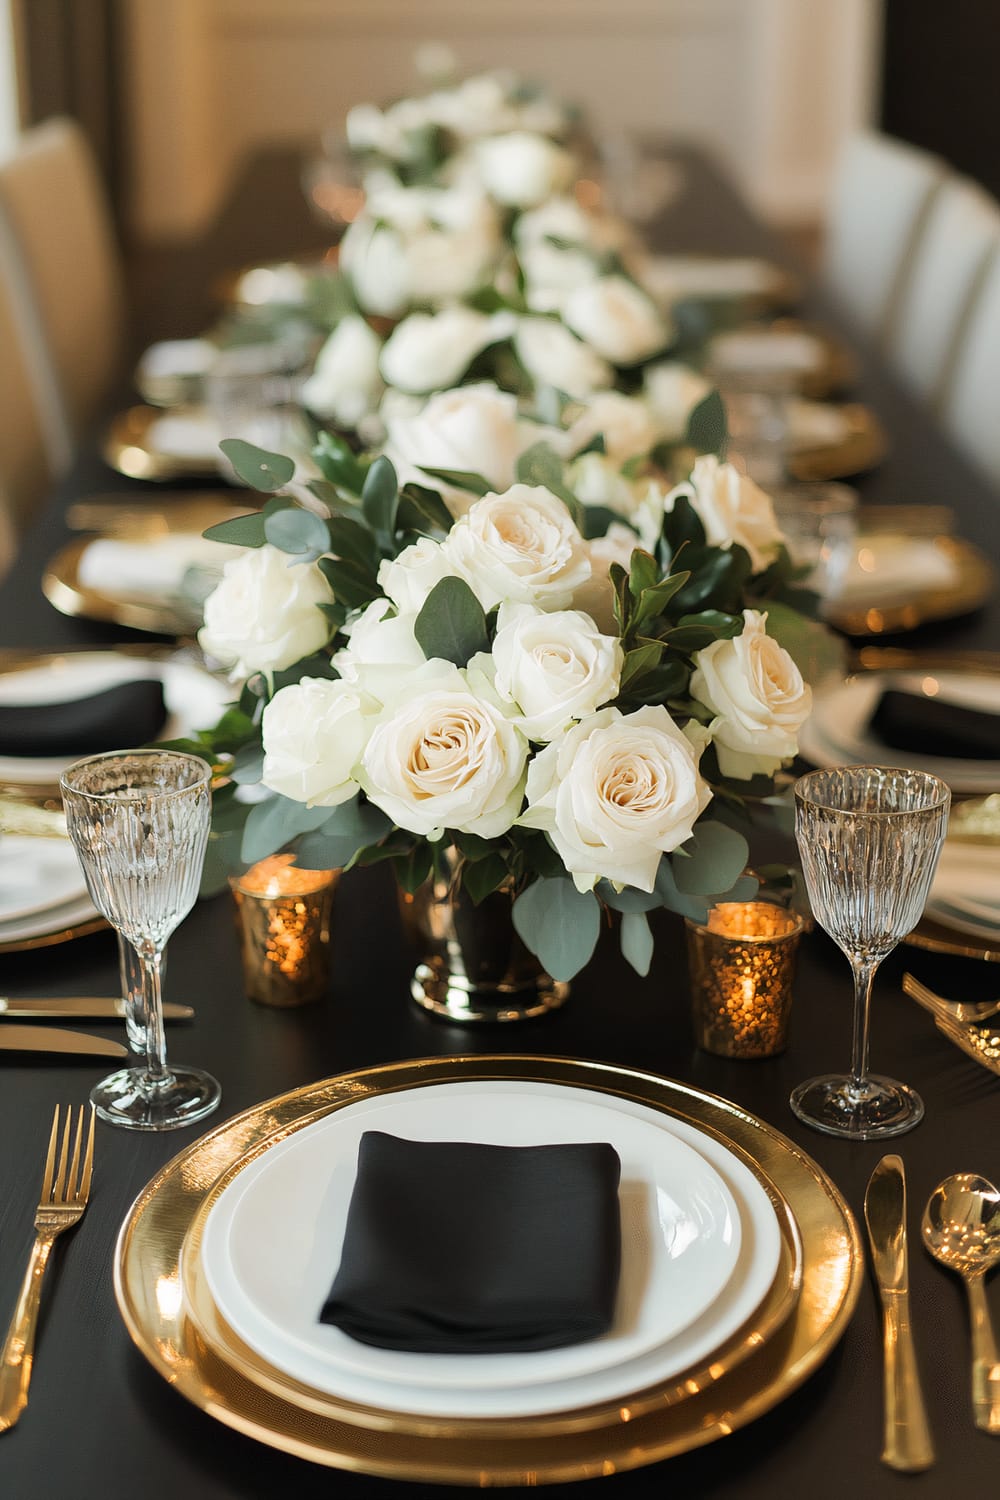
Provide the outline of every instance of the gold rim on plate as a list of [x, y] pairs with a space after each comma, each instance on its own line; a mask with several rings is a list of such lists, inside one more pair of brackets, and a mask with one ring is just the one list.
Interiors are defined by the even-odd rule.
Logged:
[[1000, 936], [994, 941], [976, 937], [948, 926], [941, 921], [924, 916], [916, 929], [903, 939], [904, 943], [929, 951], [983, 961], [1000, 963]]
[[[708, 1443], [760, 1416], [793, 1391], [831, 1352], [853, 1314], [863, 1277], [863, 1256], [856, 1224], [840, 1193], [815, 1162], [781, 1134], [733, 1104], [679, 1083], [624, 1068], [556, 1058], [471, 1056], [420, 1060], [376, 1067], [303, 1087], [249, 1109], [187, 1148], [152, 1179], [122, 1224], [115, 1255], [115, 1287], [118, 1304], [131, 1337], [155, 1369], [186, 1398], [230, 1427], [278, 1449], [315, 1462], [386, 1477], [472, 1485], [523, 1485], [584, 1479], [634, 1468]], [[246, 1377], [199, 1333], [186, 1309], [180, 1264], [183, 1241], [218, 1178], [260, 1142], [322, 1111], [390, 1091], [445, 1081], [525, 1079], [597, 1090], [638, 1101], [703, 1127], [754, 1163], [787, 1201], [802, 1240], [802, 1290], [785, 1324], [754, 1354], [702, 1391], [671, 1405], [634, 1415], [626, 1404], [602, 1427], [529, 1436], [512, 1435], [505, 1420], [492, 1424], [490, 1436], [469, 1436], [457, 1421], [447, 1437], [410, 1432], [393, 1416], [381, 1431], [325, 1415], [277, 1395]]]
[[[226, 1189], [268, 1149], [346, 1106], [341, 1101], [306, 1116], [256, 1145], [221, 1175], [196, 1212], [181, 1248], [180, 1267], [186, 1310], [198, 1333], [234, 1370], [270, 1392], [314, 1412], [379, 1430], [407, 1431], [424, 1436], [497, 1435], [498, 1418], [440, 1417], [375, 1408], [321, 1391], [291, 1377], [252, 1350], [227, 1323], [213, 1301], [201, 1263], [201, 1247], [208, 1216]], [[699, 1125], [750, 1170], [766, 1194], [777, 1219], [780, 1237], [780, 1263], [768, 1291], [741, 1327], [701, 1361], [649, 1387], [627, 1392], [631, 1418], [688, 1398], [694, 1390], [703, 1390], [761, 1348], [778, 1330], [791, 1314], [802, 1287], [802, 1247], [795, 1220], [785, 1199], [755, 1161], [715, 1131]], [[579, 1408], [501, 1419], [504, 1434], [525, 1437], [603, 1427], [620, 1420], [621, 1393], [613, 1399]], [[674, 1109], [672, 1116], [694, 1123]]]
[[[160, 407], [138, 405], [118, 414], [110, 424], [102, 448], [102, 456], [109, 467], [130, 478], [161, 482], [186, 478], [220, 478], [219, 471], [212, 454], [164, 453], [153, 445], [150, 435], [153, 425], [164, 419], [164, 410]], [[174, 408], [174, 416], [184, 415], [186, 408]]]
[[[930, 621], [954, 617], [978, 608], [992, 595], [995, 577], [991, 563], [976, 547], [962, 539], [946, 535], [927, 539], [954, 568], [954, 579], [948, 585], [924, 588], [917, 586], [910, 600], [873, 606], [832, 602], [826, 615], [832, 625], [852, 636], [866, 636], [910, 630]], [[864, 534], [857, 540], [863, 545]]]
[[854, 402], [838, 407], [848, 428], [838, 442], [792, 450], [787, 457], [788, 472], [793, 479], [800, 482], [815, 482], [842, 479], [870, 469], [883, 460], [888, 450], [888, 439], [875, 414], [866, 406]]

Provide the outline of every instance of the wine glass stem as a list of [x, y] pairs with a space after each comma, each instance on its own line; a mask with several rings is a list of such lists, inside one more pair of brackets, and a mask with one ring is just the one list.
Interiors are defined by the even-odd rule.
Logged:
[[853, 1089], [860, 1094], [866, 1089], [869, 1058], [869, 1031], [870, 1005], [872, 985], [880, 960], [852, 960], [855, 990], [851, 1076]]
[[154, 1091], [169, 1081], [170, 1075], [165, 1062], [165, 1039], [162, 1007], [161, 980], [162, 951], [152, 949], [147, 951], [137, 947], [141, 975], [143, 1019], [145, 1030], [146, 1069], [143, 1081], [150, 1090]]

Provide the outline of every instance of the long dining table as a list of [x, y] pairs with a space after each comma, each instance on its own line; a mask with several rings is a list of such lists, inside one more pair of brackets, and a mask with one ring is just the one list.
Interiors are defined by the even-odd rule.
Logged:
[[[330, 1076], [410, 1058], [505, 1054], [591, 1060], [662, 1075], [731, 1101], [782, 1133], [830, 1175], [861, 1225], [865, 1185], [883, 1153], [898, 1151], [908, 1174], [912, 1320], [937, 1457], [921, 1474], [903, 1475], [882, 1466], [882, 1326], [874, 1280], [866, 1275], [853, 1317], [836, 1347], [799, 1388], [733, 1433], [667, 1459], [567, 1485], [571, 1492], [643, 1497], [669, 1493], [757, 1500], [777, 1496], [907, 1495], [942, 1500], [955, 1489], [993, 1493], [1000, 1451], [994, 1439], [973, 1428], [969, 1395], [969, 1328], [961, 1283], [930, 1260], [919, 1240], [920, 1211], [937, 1182], [954, 1171], [973, 1171], [1000, 1182], [1000, 1081], [954, 1047], [900, 987], [906, 968], [945, 995], [966, 1000], [992, 998], [1000, 980], [997, 966], [902, 944], [883, 965], [875, 983], [871, 1043], [872, 1064], [916, 1087], [927, 1114], [915, 1131], [890, 1142], [851, 1143], [812, 1132], [792, 1117], [789, 1090], [808, 1075], [846, 1068], [850, 1055], [851, 991], [848, 963], [825, 935], [814, 931], [801, 942], [789, 1046], [781, 1056], [759, 1061], [729, 1060], [698, 1050], [693, 1042], [681, 923], [662, 919], [651, 974], [640, 981], [605, 940], [563, 1008], [530, 1022], [478, 1028], [443, 1022], [418, 1010], [409, 997], [409, 970], [388, 869], [380, 866], [345, 876], [335, 899], [331, 990], [321, 1002], [288, 1011], [263, 1007], [245, 998], [229, 893], [202, 900], [170, 940], [165, 998], [193, 1005], [195, 1019], [168, 1029], [168, 1057], [205, 1067], [222, 1081], [222, 1108], [203, 1125], [157, 1135], [98, 1126], [94, 1191], [82, 1224], [57, 1245], [46, 1291], [29, 1404], [16, 1428], [0, 1436], [0, 1494], [7, 1500], [115, 1500], [140, 1493], [147, 1500], [247, 1500], [251, 1497], [371, 1496], [385, 1492], [385, 1479], [306, 1461], [236, 1432], [182, 1398], [133, 1345], [116, 1305], [112, 1275], [116, 1238], [130, 1206], [153, 1175], [202, 1132], [275, 1095]], [[321, 248], [330, 236], [302, 200], [297, 152], [281, 147], [248, 162], [219, 218], [196, 244], [158, 267], [131, 330], [136, 350], [153, 337], [196, 335], [213, 317], [213, 286], [233, 267]], [[855, 481], [865, 503], [948, 503], [959, 533], [1000, 563], [1000, 501], [817, 286], [804, 276], [803, 315], [838, 329], [862, 363], [855, 397], [874, 408], [890, 439], [885, 461]], [[102, 1063], [0, 1053], [0, 1323], [6, 1324], [24, 1268], [53, 1106], [85, 1101]], [[81, 497], [136, 489], [103, 463], [97, 429], [36, 523], [0, 593], [0, 649], [71, 649], [149, 639], [114, 626], [58, 614], [39, 588], [45, 563], [67, 540], [66, 507]], [[679, 150], [679, 190], [648, 230], [658, 249], [764, 255], [802, 273], [781, 241], [751, 213], [726, 177], [700, 153]], [[107, 929], [59, 945], [2, 956], [0, 990], [8, 996], [113, 995], [118, 983], [116, 940]], [[910, 650], [1000, 648], [1000, 604], [995, 597], [975, 613], [917, 629], [888, 643]], [[414, 1473], [417, 1494], [444, 1492]], [[133, 398], [124, 384], [106, 415]], [[122, 1028], [108, 1023], [93, 1031], [117, 1039]]]

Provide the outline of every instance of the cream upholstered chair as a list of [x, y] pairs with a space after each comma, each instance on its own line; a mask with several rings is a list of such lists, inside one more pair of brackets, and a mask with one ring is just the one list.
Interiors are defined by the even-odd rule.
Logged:
[[967, 179], [956, 177], [946, 180], [932, 201], [926, 225], [915, 249], [901, 290], [896, 323], [890, 334], [887, 350], [893, 363], [911, 387], [933, 407], [939, 410], [952, 378], [957, 354], [977, 293], [1000, 239], [1000, 209], [992, 196]]
[[72, 455], [71, 435], [42, 326], [33, 297], [25, 263], [0, 206], [0, 493], [3, 499], [4, 522], [14, 534], [22, 532], [53, 479], [67, 467]]
[[952, 377], [944, 400], [943, 415], [946, 427], [960, 448], [995, 484], [1000, 500], [1000, 254], [994, 254], [968, 315], [965, 330], [956, 355]]
[[910, 261], [934, 199], [947, 175], [943, 162], [928, 153], [875, 132], [859, 132], [848, 138], [839, 156], [828, 207], [823, 260], [823, 276], [847, 313], [881, 345], [893, 335]]
[[124, 304], [121, 268], [107, 204], [93, 156], [82, 130], [71, 120], [54, 118], [26, 132], [13, 156], [0, 166], [0, 207], [20, 248], [72, 429], [77, 435], [89, 424], [116, 375], [122, 355]]

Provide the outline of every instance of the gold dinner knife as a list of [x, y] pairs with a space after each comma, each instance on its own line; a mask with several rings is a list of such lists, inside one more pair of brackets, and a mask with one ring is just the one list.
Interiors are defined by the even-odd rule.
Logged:
[[128, 1056], [128, 1049], [119, 1043], [84, 1033], [56, 1027], [11, 1024], [0, 1026], [0, 1050], [27, 1051], [88, 1055], [119, 1058]]
[[[121, 1019], [126, 1015], [124, 1002], [121, 998], [76, 996], [72, 997], [32, 998], [19, 999], [0, 997], [0, 1018], [33, 1019]], [[168, 1002], [163, 1004], [164, 1020], [190, 1019], [194, 1013], [191, 1006]]]
[[906, 1232], [906, 1190], [903, 1163], [899, 1155], [887, 1155], [875, 1166], [865, 1195], [864, 1210], [883, 1313], [884, 1361], [884, 1443], [881, 1459], [888, 1466], [901, 1471], [919, 1471], [932, 1466], [935, 1456], [921, 1389], [909, 1317], [908, 1266]]

